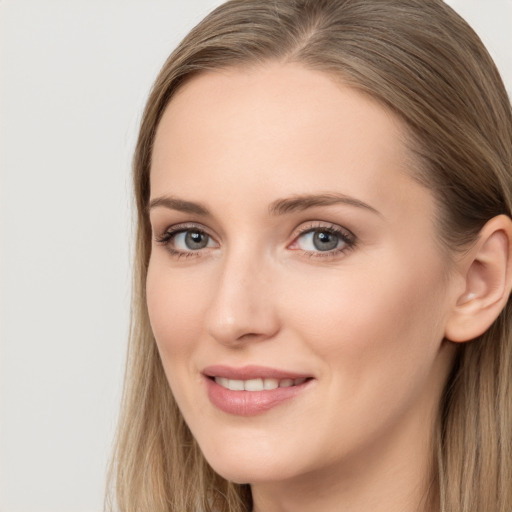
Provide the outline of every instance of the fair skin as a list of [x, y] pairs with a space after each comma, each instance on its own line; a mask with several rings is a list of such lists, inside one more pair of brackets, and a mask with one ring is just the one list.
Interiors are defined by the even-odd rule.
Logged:
[[[403, 142], [404, 126], [378, 103], [320, 73], [295, 64], [272, 64], [248, 69], [233, 69], [201, 74], [185, 85], [170, 102], [157, 130], [151, 169], [151, 221], [153, 241], [147, 281], [147, 300], [152, 327], [166, 374], [178, 405], [208, 462], [222, 477], [252, 486], [255, 512], [343, 511], [403, 512], [425, 509], [424, 498], [432, 480], [432, 439], [437, 408], [453, 360], [455, 344], [443, 340], [450, 333], [456, 342], [471, 338], [471, 332], [457, 337], [457, 323], [468, 326], [453, 312], [476, 298], [466, 279], [475, 254], [469, 253], [450, 265], [436, 233], [434, 196], [410, 176], [411, 158]], [[265, 391], [226, 391], [222, 377], [234, 380], [253, 380], [287, 373], [300, 378], [285, 399], [266, 404]], [[507, 236], [495, 236], [495, 252], [508, 253]], [[503, 233], [503, 226], [489, 228], [489, 234]], [[484, 281], [478, 274], [474, 280], [481, 289]]]

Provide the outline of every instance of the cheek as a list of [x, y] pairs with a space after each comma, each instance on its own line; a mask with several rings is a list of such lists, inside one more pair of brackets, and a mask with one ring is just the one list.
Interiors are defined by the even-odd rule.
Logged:
[[159, 350], [164, 361], [171, 355], [173, 360], [181, 356], [185, 356], [192, 351], [199, 338], [199, 334], [202, 327], [201, 322], [204, 310], [203, 303], [206, 291], [204, 281], [200, 288], [193, 278], [193, 273], [181, 272], [173, 272], [163, 264], [156, 259], [151, 261], [149, 266], [146, 287], [148, 311], [152, 328]]
[[412, 381], [426, 375], [435, 358], [443, 337], [445, 291], [441, 266], [424, 273], [420, 272], [421, 265], [412, 266], [409, 262], [396, 261], [373, 270], [367, 266], [362, 272], [353, 266], [346, 272], [334, 275], [328, 280], [305, 279], [308, 283], [307, 293], [291, 289], [287, 301], [292, 306], [286, 314], [293, 319], [295, 334], [329, 365], [333, 379], [344, 379], [344, 385], [355, 388], [381, 386], [387, 381], [398, 386], [406, 380]]
[[338, 280], [338, 285], [325, 283], [312, 287], [299, 300], [296, 293], [293, 311], [295, 334], [310, 351], [312, 360], [321, 361], [319, 367], [326, 403], [344, 405], [340, 407], [333, 407], [325, 413], [328, 418], [325, 423], [334, 426], [334, 431], [343, 431], [349, 446], [358, 446], [396, 424], [399, 418], [414, 417], [420, 418], [419, 422], [427, 422], [435, 410], [444, 376], [438, 355], [443, 336], [443, 287], [419, 279], [416, 271], [408, 274], [401, 269], [387, 266], [388, 273], [365, 274], [368, 280], [357, 279], [357, 272]]
[[193, 279], [194, 272], [178, 272], [171, 270], [165, 262], [155, 258], [149, 264], [146, 289], [148, 311], [152, 329], [167, 379], [173, 394], [183, 413], [192, 410], [195, 402], [193, 388], [190, 384], [190, 378], [198, 379], [198, 374], [194, 360], [194, 355], [201, 339], [202, 323], [205, 308], [206, 284], [204, 280]]

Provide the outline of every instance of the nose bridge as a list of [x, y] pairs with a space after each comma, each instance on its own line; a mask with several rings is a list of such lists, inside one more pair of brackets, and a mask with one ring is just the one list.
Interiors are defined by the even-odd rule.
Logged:
[[221, 264], [217, 286], [212, 298], [206, 320], [208, 333], [218, 341], [224, 344], [238, 344], [242, 341], [267, 339], [275, 334], [278, 329], [277, 311], [273, 299], [271, 271], [271, 266], [263, 256], [243, 250], [233, 251], [227, 253]]

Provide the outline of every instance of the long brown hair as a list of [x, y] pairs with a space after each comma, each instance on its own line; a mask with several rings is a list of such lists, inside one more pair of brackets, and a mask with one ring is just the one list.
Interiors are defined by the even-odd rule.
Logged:
[[[117, 505], [122, 512], [247, 511], [252, 507], [249, 487], [228, 482], [215, 473], [205, 461], [177, 407], [166, 380], [149, 323], [146, 305], [145, 284], [150, 252], [150, 230], [147, 211], [152, 145], [163, 111], [177, 89], [192, 76], [206, 70], [256, 64], [267, 61], [297, 62], [311, 69], [324, 71], [381, 102], [401, 119], [408, 128], [408, 142], [415, 156], [412, 175], [432, 190], [437, 200], [440, 239], [451, 251], [474, 240], [484, 223], [497, 214], [512, 215], [512, 116], [510, 102], [495, 65], [476, 34], [453, 10], [439, 0], [231, 0], [219, 7], [190, 32], [165, 63], [153, 87], [143, 117], [134, 159], [134, 188], [138, 216], [131, 333], [124, 396], [112, 471]], [[510, 512], [512, 506], [512, 309], [510, 299], [501, 315], [483, 336], [461, 346], [439, 410], [436, 457], [441, 512]]]

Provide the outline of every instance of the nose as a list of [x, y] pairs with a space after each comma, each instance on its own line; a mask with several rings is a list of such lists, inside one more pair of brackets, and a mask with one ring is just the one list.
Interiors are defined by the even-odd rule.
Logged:
[[248, 259], [241, 256], [234, 256], [224, 264], [219, 276], [218, 284], [206, 315], [206, 327], [209, 335], [221, 344], [236, 347], [251, 342], [268, 340], [274, 337], [280, 329], [280, 325], [272, 280], [271, 272], [267, 265], [261, 260]]

